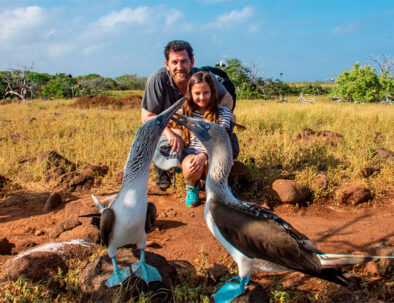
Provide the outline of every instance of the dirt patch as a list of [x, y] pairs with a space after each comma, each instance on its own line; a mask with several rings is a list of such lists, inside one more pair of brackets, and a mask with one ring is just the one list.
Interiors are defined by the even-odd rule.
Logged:
[[134, 95], [130, 96], [120, 97], [103, 96], [99, 95], [94, 97], [85, 97], [77, 98], [76, 102], [71, 105], [71, 106], [85, 109], [97, 107], [109, 107], [113, 108], [134, 107], [139, 107], [141, 103], [142, 97]]
[[[312, 205], [307, 208], [302, 208], [292, 205], [283, 205], [274, 209], [275, 213], [287, 221], [300, 231], [305, 234], [323, 251], [327, 253], [363, 253], [374, 254], [378, 245], [394, 245], [394, 230], [392, 222], [394, 221], [394, 196], [391, 192], [387, 198], [379, 203], [380, 207], [365, 206], [361, 207], [344, 207], [338, 208], [331, 206]], [[183, 197], [171, 191], [157, 195], [150, 194], [147, 200], [156, 204], [158, 216], [153, 231], [148, 234], [147, 251], [160, 255], [170, 261], [179, 261], [191, 263], [197, 270], [205, 265], [214, 264], [223, 264], [227, 266], [232, 263], [232, 259], [207, 228], [203, 217], [205, 193], [200, 194], [203, 204], [195, 208], [187, 208]], [[27, 193], [21, 203], [6, 203], [6, 200], [0, 201], [0, 235], [16, 246], [12, 250], [13, 255], [31, 247], [56, 240], [51, 237], [51, 230], [66, 220], [76, 220], [82, 224], [70, 230], [63, 229], [57, 239], [63, 241], [82, 238], [92, 241], [97, 241], [96, 228], [91, 225], [91, 218], [78, 216], [93, 213], [97, 211], [92, 200], [88, 195], [65, 199], [65, 203], [60, 208], [48, 213], [43, 213], [44, 197], [38, 198], [39, 194], [32, 192], [30, 200]], [[272, 287], [279, 282], [288, 287], [304, 291], [308, 294], [320, 292], [326, 282], [297, 273], [272, 274], [255, 272], [252, 278], [254, 285], [260, 284], [267, 288]], [[0, 255], [0, 267], [11, 257], [11, 255]], [[106, 204], [111, 200], [111, 196], [98, 196]]]

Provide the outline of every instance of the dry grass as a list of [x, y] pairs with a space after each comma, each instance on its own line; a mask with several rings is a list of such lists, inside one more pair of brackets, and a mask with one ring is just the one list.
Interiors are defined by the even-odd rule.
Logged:
[[[331, 180], [331, 186], [347, 183], [364, 185], [371, 189], [378, 197], [393, 186], [393, 163], [385, 161], [374, 155], [374, 150], [381, 147], [394, 151], [394, 107], [378, 104], [339, 104], [330, 102], [327, 96], [316, 97], [316, 104], [298, 104], [295, 97], [285, 104], [272, 101], [244, 100], [238, 102], [235, 112], [239, 123], [248, 126], [246, 131], [237, 131], [241, 146], [240, 160], [248, 165], [254, 178], [261, 178], [264, 188], [268, 189], [274, 180], [285, 174], [292, 174], [295, 179], [311, 186], [314, 177], [319, 173], [325, 173]], [[76, 100], [56, 100], [52, 101], [33, 101], [29, 103], [15, 103], [2, 105], [0, 112], [0, 174], [22, 185], [28, 189], [48, 189], [44, 177], [44, 172], [38, 160], [19, 164], [20, 160], [29, 157], [37, 157], [47, 150], [55, 150], [74, 163], [83, 163], [100, 164], [109, 166], [109, 173], [103, 180], [102, 187], [110, 189], [118, 185], [115, 180], [117, 172], [122, 169], [137, 128], [141, 125], [139, 108], [109, 106], [86, 109], [75, 107]], [[293, 139], [305, 127], [317, 131], [325, 129], [343, 135], [343, 143], [328, 145], [321, 142], [294, 144]], [[368, 165], [379, 166], [380, 172], [368, 178], [362, 177], [361, 170]], [[255, 159], [253, 164], [249, 158]]]
[[[316, 97], [316, 104], [302, 104], [290, 99], [287, 104], [270, 101], [264, 102], [257, 100], [240, 101], [235, 111], [239, 123], [247, 126], [247, 131], [238, 132], [241, 144], [240, 160], [247, 163], [248, 158], [253, 157], [256, 165], [249, 165], [254, 171], [256, 177], [263, 178], [264, 185], [268, 186], [281, 174], [286, 173], [293, 174], [297, 180], [310, 185], [313, 178], [319, 173], [324, 173], [330, 178], [332, 186], [347, 183], [355, 183], [369, 187], [378, 195], [393, 186], [393, 162], [385, 161], [374, 155], [375, 150], [382, 147], [394, 151], [394, 107], [377, 104], [337, 104], [329, 101], [327, 96]], [[293, 139], [305, 128], [309, 128], [315, 131], [328, 130], [343, 135], [343, 143], [326, 144], [317, 142], [312, 144], [300, 143], [293, 143]], [[361, 170], [368, 165], [380, 167], [380, 173], [367, 178], [362, 177]]]

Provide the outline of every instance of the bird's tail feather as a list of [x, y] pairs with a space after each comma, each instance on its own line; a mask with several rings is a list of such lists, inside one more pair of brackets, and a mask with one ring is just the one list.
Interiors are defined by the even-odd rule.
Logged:
[[91, 196], [94, 201], [96, 206], [100, 212], [104, 212], [103, 211], [105, 208], [98, 199], [97, 197], [96, 197], [92, 194]]
[[365, 263], [373, 260], [382, 258], [387, 259], [393, 259], [394, 257], [394, 256], [376, 256], [362, 255], [340, 254], [320, 254], [318, 255], [317, 255], [323, 268], [334, 268], [352, 265]]

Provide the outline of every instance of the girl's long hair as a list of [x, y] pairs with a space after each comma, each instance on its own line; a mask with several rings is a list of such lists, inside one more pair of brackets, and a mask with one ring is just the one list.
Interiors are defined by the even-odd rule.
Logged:
[[[182, 107], [183, 114], [187, 116], [192, 116], [192, 112], [198, 110], [198, 105], [193, 102], [192, 96], [192, 92], [191, 92], [193, 85], [206, 82], [210, 87], [211, 93], [211, 97], [209, 101], [207, 110], [204, 115], [204, 119], [212, 122], [217, 123], [218, 121], [219, 101], [216, 84], [213, 78], [209, 72], [200, 71], [192, 75], [188, 83], [186, 94], [187, 99]], [[183, 132], [182, 139], [185, 147], [190, 144], [190, 132], [187, 128], [183, 126], [182, 128]]]

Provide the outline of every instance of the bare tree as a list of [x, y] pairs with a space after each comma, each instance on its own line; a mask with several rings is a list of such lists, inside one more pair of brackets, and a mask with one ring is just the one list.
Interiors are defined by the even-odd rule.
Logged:
[[368, 59], [374, 63], [379, 69], [380, 73], [382, 73], [386, 72], [389, 74], [390, 74], [394, 64], [394, 60], [391, 56], [386, 54], [382, 54], [382, 55], [375, 57], [377, 56], [369, 56]]
[[9, 97], [15, 96], [22, 101], [27, 101], [26, 97], [29, 95], [33, 98], [33, 90], [31, 85], [26, 78], [26, 73], [30, 72], [34, 67], [30, 67], [23, 66], [19, 69], [13, 69], [7, 74], [6, 83], [6, 87], [4, 91], [3, 100], [8, 96]]

